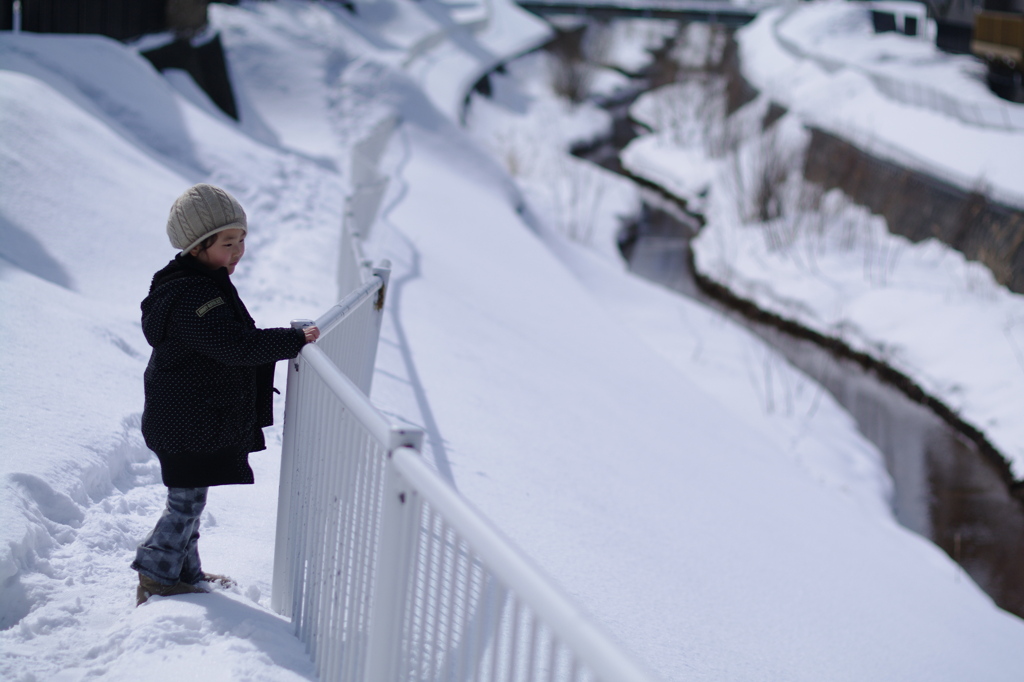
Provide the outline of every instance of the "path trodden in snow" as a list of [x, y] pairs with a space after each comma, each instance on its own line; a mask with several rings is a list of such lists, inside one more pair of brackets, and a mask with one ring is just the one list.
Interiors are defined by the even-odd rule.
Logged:
[[[136, 425], [126, 428], [123, 454], [130, 462], [109, 495], [81, 507], [38, 481], [20, 481], [38, 500], [31, 512], [38, 523], [35, 569], [21, 573], [21, 594], [7, 593], [6, 599], [21, 599], [33, 609], [13, 627], [0, 633], [0, 678], [20, 682], [93, 678], [178, 680], [196, 675], [204, 679], [315, 680], [313, 668], [290, 623], [268, 610], [270, 588], [264, 577], [273, 557], [266, 555], [273, 533], [274, 517], [252, 504], [239, 504], [238, 492], [258, 498], [276, 495], [278, 446], [272, 437], [271, 451], [252, 456], [258, 484], [232, 491], [225, 487], [211, 488], [208, 512], [203, 514], [201, 547], [205, 567], [242, 578], [231, 588], [210, 583], [211, 593], [152, 598], [140, 607], [135, 606], [136, 573], [128, 568], [139, 540], [148, 532], [166, 501], [166, 489], [160, 482], [159, 464], [144, 446]], [[237, 527], [247, 528], [251, 535], [234, 535]]]

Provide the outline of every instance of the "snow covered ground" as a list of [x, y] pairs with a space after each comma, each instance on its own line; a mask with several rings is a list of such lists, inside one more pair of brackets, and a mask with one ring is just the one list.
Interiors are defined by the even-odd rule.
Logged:
[[[253, 456], [257, 485], [214, 489], [203, 522], [203, 562], [238, 579], [240, 587], [215, 594], [158, 599], [134, 609], [133, 545], [149, 530], [164, 500], [157, 464], [138, 434], [142, 376], [148, 353], [137, 320], [150, 275], [173, 255], [163, 231], [167, 208], [182, 189], [200, 180], [224, 186], [240, 199], [250, 218], [249, 250], [234, 278], [259, 325], [318, 315], [336, 299], [338, 237], [353, 145], [386, 117], [400, 121], [380, 164], [391, 180], [381, 213], [365, 245], [368, 254], [395, 264], [373, 398], [391, 417], [426, 429], [430, 461], [452, 473], [456, 486], [641, 660], [667, 680], [1016, 680], [1024, 662], [1024, 623], [998, 609], [940, 550], [896, 524], [886, 504], [890, 485], [879, 455], [826, 395], [744, 332], [705, 308], [631, 277], [605, 243], [613, 222], [601, 218], [591, 240], [572, 240], [561, 228], [574, 203], [542, 192], [456, 124], [463, 91], [488, 66], [545, 38], [545, 27], [504, 2], [447, 6], [425, 0], [378, 0], [356, 19], [333, 4], [289, 1], [212, 7], [212, 21], [223, 37], [243, 116], [238, 124], [216, 112], [183, 74], [159, 75], [129, 47], [97, 37], [0, 35], [0, 299], [3, 310], [0, 439], [0, 678], [16, 680], [139, 679], [316, 679], [302, 647], [269, 605], [280, 425], [269, 430], [269, 451]], [[473, 125], [499, 130], [515, 117], [538, 134], [551, 120], [528, 115], [555, 105], [536, 84], [544, 66], [506, 81], [508, 96]], [[565, 141], [594, 133], [596, 116], [582, 111], [560, 134]], [[608, 192], [608, 212], [636, 205], [622, 185]], [[474, 27], [475, 35], [452, 26], [451, 16]]]
[[[1024, 106], [1001, 101], [982, 87], [977, 59], [942, 54], [926, 41], [897, 34], [873, 34], [868, 10], [856, 4], [825, 1], [790, 10], [768, 10], [738, 34], [745, 75], [763, 94], [735, 115], [727, 129], [708, 130], [695, 103], [708, 86], [693, 82], [667, 87], [642, 97], [632, 114], [658, 131], [635, 141], [624, 154], [627, 167], [694, 201], [708, 217], [708, 226], [694, 243], [698, 268], [762, 307], [845, 341], [901, 370], [983, 432], [1008, 459], [1017, 478], [1024, 478], [1024, 426], [1018, 418], [1024, 403], [1024, 298], [996, 283], [988, 268], [933, 240], [916, 244], [888, 232], [884, 219], [853, 205], [837, 191], [825, 195], [795, 178], [808, 137], [803, 125], [814, 124], [857, 143], [870, 151], [973, 188], [986, 187], [996, 196], [1022, 206], [1024, 129], [1008, 130], [986, 126], [949, 114], [941, 97], [926, 98], [921, 105], [906, 103], [883, 85], [891, 81], [939, 91], [963, 105], [956, 112], [988, 107], [1024, 117]], [[756, 185], [780, 158], [778, 192], [783, 215], [764, 221], [748, 200]], [[759, 132], [771, 99], [791, 109], [767, 135]]]

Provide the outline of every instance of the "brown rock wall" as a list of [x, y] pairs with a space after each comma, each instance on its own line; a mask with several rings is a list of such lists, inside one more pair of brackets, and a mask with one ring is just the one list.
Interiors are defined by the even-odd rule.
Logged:
[[966, 191], [947, 182], [917, 171], [910, 170], [871, 155], [837, 136], [813, 128], [804, 168], [804, 177], [829, 189], [839, 188], [857, 203], [886, 218], [890, 231], [916, 241], [934, 237], [960, 251], [968, 258], [986, 264], [998, 281], [1017, 293], [1024, 293], [1024, 210], [996, 203], [986, 196], [984, 187]]

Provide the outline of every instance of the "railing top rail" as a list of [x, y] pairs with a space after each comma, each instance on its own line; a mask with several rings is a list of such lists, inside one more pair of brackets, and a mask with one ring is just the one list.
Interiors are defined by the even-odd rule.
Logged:
[[418, 452], [410, 448], [397, 448], [391, 456], [396, 469], [408, 482], [469, 544], [484, 561], [490, 571], [534, 610], [561, 640], [601, 679], [652, 682], [655, 678], [639, 666], [559, 590], [481, 514], [428, 467]]
[[341, 322], [369, 297], [376, 293], [386, 285], [386, 277], [381, 271], [387, 271], [388, 264], [385, 260], [382, 269], [375, 270], [370, 279], [355, 290], [317, 319], [316, 324], [324, 335]]

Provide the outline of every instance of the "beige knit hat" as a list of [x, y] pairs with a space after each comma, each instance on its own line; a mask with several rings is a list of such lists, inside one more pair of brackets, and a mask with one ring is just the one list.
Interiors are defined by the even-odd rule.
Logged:
[[245, 213], [238, 201], [223, 189], [207, 184], [197, 184], [185, 191], [172, 205], [168, 218], [167, 231], [171, 244], [184, 252], [188, 252], [206, 238], [224, 230], [237, 228], [247, 232], [247, 222]]

